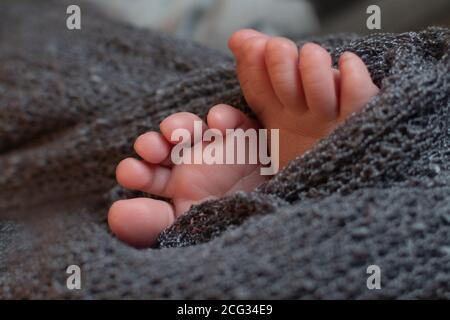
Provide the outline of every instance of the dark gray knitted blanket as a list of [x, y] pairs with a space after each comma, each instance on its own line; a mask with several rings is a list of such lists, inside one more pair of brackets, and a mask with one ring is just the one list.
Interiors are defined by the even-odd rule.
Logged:
[[[431, 28], [418, 33], [372, 35], [364, 38], [356, 36], [332, 36], [315, 40], [332, 52], [335, 61], [345, 49], [362, 56], [381, 91], [360, 114], [355, 115], [307, 154], [291, 163], [286, 169], [253, 193], [242, 193], [195, 207], [162, 235], [157, 249], [136, 250], [120, 242], [107, 230], [106, 215], [112, 200], [136, 195], [115, 187], [114, 168], [120, 159], [132, 154], [132, 142], [141, 133], [158, 128], [158, 123], [169, 114], [182, 110], [204, 115], [213, 104], [224, 102], [248, 110], [241, 94], [231, 58], [197, 45], [152, 32], [134, 29], [109, 20], [82, 2], [82, 31], [68, 31], [65, 26], [67, 2], [56, 1], [1, 1], [0, 6], [0, 298], [375, 298], [450, 298], [450, 78], [449, 29]], [[70, 265], [81, 266], [82, 290], [68, 291], [66, 267]], [[378, 265], [381, 270], [381, 290], [369, 290], [366, 285], [368, 265]]]

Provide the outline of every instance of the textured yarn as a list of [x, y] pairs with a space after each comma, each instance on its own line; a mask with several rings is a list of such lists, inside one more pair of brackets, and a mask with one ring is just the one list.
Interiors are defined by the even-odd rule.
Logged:
[[[216, 103], [228, 103], [248, 112], [236, 76], [232, 58], [200, 46], [154, 32], [140, 30], [109, 20], [85, 3], [76, 1], [82, 8], [82, 30], [69, 31], [65, 26], [66, 1], [1, 1], [0, 6], [0, 298], [136, 298], [140, 299], [163, 298], [320, 298], [450, 298], [450, 75], [449, 30], [438, 28], [404, 34], [338, 35], [313, 40], [331, 51], [335, 64], [342, 52], [349, 50], [359, 55], [366, 63], [375, 82], [382, 90], [360, 113], [353, 116], [304, 156], [295, 160], [283, 171], [251, 193], [240, 193], [196, 206], [160, 236], [158, 247], [137, 251], [118, 240], [107, 230], [106, 215], [113, 200], [140, 195], [115, 187], [114, 167], [121, 159], [133, 155], [132, 144], [138, 134], [157, 129], [160, 121], [170, 114], [182, 110], [205, 116], [209, 108]], [[67, 265], [80, 265], [83, 289], [71, 291], [66, 288]], [[381, 290], [369, 290], [366, 285], [369, 265], [378, 265], [381, 271]]]

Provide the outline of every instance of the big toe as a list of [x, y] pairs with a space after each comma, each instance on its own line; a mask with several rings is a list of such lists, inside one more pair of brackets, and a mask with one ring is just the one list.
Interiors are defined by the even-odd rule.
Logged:
[[243, 29], [233, 33], [228, 42], [228, 46], [229, 48], [233, 53], [236, 57], [240, 54], [240, 50], [245, 41], [252, 37], [259, 36], [265, 36], [265, 35], [255, 30], [251, 29]]
[[152, 246], [160, 233], [174, 222], [174, 212], [172, 206], [166, 202], [147, 198], [135, 198], [137, 199], [123, 200], [115, 202], [110, 209], [108, 216], [108, 223], [113, 233], [121, 240], [137, 248], [143, 248]]

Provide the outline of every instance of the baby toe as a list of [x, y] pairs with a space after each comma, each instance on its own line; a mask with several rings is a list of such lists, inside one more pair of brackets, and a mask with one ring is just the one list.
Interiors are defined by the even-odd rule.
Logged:
[[300, 73], [298, 67], [299, 54], [296, 44], [289, 39], [277, 37], [270, 39], [267, 43], [265, 61], [272, 85], [276, 94], [282, 105], [296, 111], [306, 111], [306, 106], [303, 91], [301, 84]]
[[310, 43], [303, 46], [300, 52], [299, 64], [302, 82], [307, 104], [312, 113], [325, 121], [335, 120], [338, 115], [338, 103], [335, 84], [335, 74], [332, 68], [332, 62], [330, 54], [323, 48], [315, 44]]
[[160, 125], [160, 129], [162, 134], [166, 140], [173, 144], [177, 144], [185, 140], [189, 139], [193, 144], [199, 142], [194, 140], [194, 132], [197, 131], [202, 134], [207, 128], [206, 125], [202, 119], [196, 115], [192, 113], [186, 112], [180, 112], [172, 115], [163, 120]]
[[245, 130], [251, 128], [258, 128], [258, 125], [256, 121], [251, 119], [241, 111], [235, 108], [225, 104], [220, 104], [211, 108], [208, 114], [207, 119], [208, 124], [209, 128], [214, 129], [218, 129], [225, 135], [227, 129], [232, 129], [241, 128]]
[[167, 186], [169, 182], [171, 174], [171, 169], [161, 166], [148, 164], [139, 160], [131, 158], [128, 158], [120, 162], [116, 170], [116, 177], [119, 184], [125, 188], [145, 192], [147, 193], [165, 197], [171, 197], [167, 190]]
[[339, 67], [341, 76], [340, 79], [340, 110], [341, 118], [345, 119], [354, 112], [359, 112], [369, 100], [379, 92], [379, 88], [374, 84], [367, 68], [363, 61], [356, 55], [347, 51], [341, 57], [339, 61]]
[[138, 137], [135, 143], [134, 148], [138, 155], [146, 161], [150, 163], [155, 164], [163, 163], [168, 157], [170, 153], [171, 148], [171, 144], [167, 141], [163, 135], [157, 132], [148, 132]]

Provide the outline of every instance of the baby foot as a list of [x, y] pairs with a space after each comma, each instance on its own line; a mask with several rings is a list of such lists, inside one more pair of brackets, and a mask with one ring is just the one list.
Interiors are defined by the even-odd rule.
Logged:
[[[280, 136], [279, 157], [281, 167], [313, 147], [319, 140], [326, 136], [340, 123], [363, 107], [379, 90], [372, 81], [368, 71], [362, 60], [353, 53], [345, 53], [341, 56], [338, 69], [332, 68], [331, 57], [326, 50], [315, 44], [307, 44], [299, 51], [293, 42], [284, 38], [273, 38], [252, 30], [242, 30], [232, 35], [229, 45], [237, 60], [238, 75], [245, 98], [263, 126], [268, 129], [279, 129]], [[118, 201], [111, 207], [108, 218], [111, 229], [120, 239], [136, 247], [147, 247], [152, 245], [161, 231], [172, 224], [177, 217], [187, 211], [191, 205], [210, 199], [225, 196], [239, 190], [250, 191], [264, 181], [265, 177], [260, 175], [259, 165], [197, 165], [189, 164], [173, 165], [169, 156], [176, 141], [171, 141], [172, 131], [181, 128], [188, 129], [192, 134], [194, 121], [201, 121], [198, 117], [189, 113], [178, 113], [167, 118], [160, 125], [161, 133], [151, 132], [143, 135], [136, 140], [135, 150], [144, 160], [128, 159], [121, 162], [117, 169], [117, 178], [122, 187], [142, 191], [171, 199], [171, 203], [147, 198], [141, 198]], [[226, 129], [241, 128], [257, 128], [257, 124], [236, 109], [225, 105], [220, 105], [211, 109], [204, 128], [215, 128], [224, 133]]]
[[320, 139], [326, 136], [353, 113], [360, 111], [371, 98], [378, 93], [379, 89], [372, 81], [366, 66], [357, 55], [347, 52], [340, 57], [338, 70], [333, 68], [330, 54], [319, 45], [308, 43], [299, 50], [293, 42], [285, 38], [271, 37], [253, 30], [246, 29], [237, 32], [230, 38], [229, 46], [236, 58], [238, 75], [245, 98], [263, 126], [268, 129], [278, 128], [280, 132], [280, 167], [284, 167], [291, 160], [311, 149]]
[[[265, 176], [260, 175], [260, 166], [256, 164], [184, 164], [174, 165], [171, 160], [171, 150], [178, 142], [171, 139], [173, 132], [177, 129], [186, 129], [193, 135], [195, 121], [202, 121], [199, 117], [190, 113], [182, 112], [170, 116], [160, 123], [161, 133], [155, 132], [149, 132], [139, 137], [134, 146], [136, 152], [144, 160], [139, 160], [132, 158], [125, 159], [117, 167], [116, 174], [119, 184], [128, 189], [136, 190], [171, 199], [171, 203], [164, 201], [147, 198], [139, 198], [117, 201], [110, 209], [108, 220], [111, 230], [116, 234], [118, 238], [138, 248], [147, 247], [152, 245], [161, 231], [172, 224], [177, 217], [184, 213], [193, 205], [207, 200], [225, 196], [239, 190], [245, 190], [249, 191], [255, 188], [265, 180]], [[210, 129], [218, 129], [226, 137], [226, 130], [239, 128], [245, 130], [258, 128], [257, 123], [246, 116], [240, 111], [227, 105], [217, 105], [211, 109], [207, 117], [207, 124], [203, 124], [203, 130]]]

